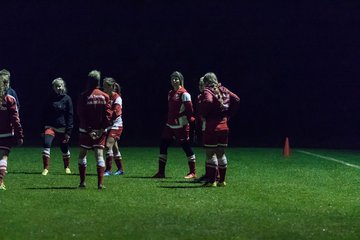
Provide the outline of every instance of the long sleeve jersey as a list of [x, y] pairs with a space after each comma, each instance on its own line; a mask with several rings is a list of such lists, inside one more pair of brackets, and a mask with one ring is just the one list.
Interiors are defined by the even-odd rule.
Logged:
[[222, 97], [222, 104], [216, 96], [216, 94], [213, 89], [206, 87], [201, 95], [199, 102], [199, 112], [202, 117], [206, 119], [206, 121], [210, 120], [215, 121], [220, 121], [224, 119], [224, 118], [228, 118], [234, 115], [238, 109], [240, 101], [240, 98], [235, 94], [223, 86], [219, 86], [219, 90]]
[[0, 108], [0, 138], [4, 138], [13, 136], [17, 139], [22, 139], [24, 138], [23, 131], [20, 121], [16, 100], [13, 96], [7, 95], [6, 95], [0, 99], [1, 103]]
[[177, 90], [173, 90], [169, 91], [168, 96], [168, 112], [167, 125], [171, 128], [180, 128], [184, 126], [189, 123], [190, 118], [191, 119], [193, 112], [193, 106], [191, 101], [191, 97], [190, 95], [185, 88], [181, 87], [181, 88]]
[[80, 94], [77, 105], [77, 112], [80, 122], [79, 128], [80, 132], [89, 132], [93, 130], [106, 129], [110, 124], [112, 113], [109, 95], [97, 88], [88, 90]]
[[60, 94], [53, 93], [49, 97], [45, 104], [44, 109], [44, 124], [45, 128], [50, 127], [54, 128], [60, 132], [64, 132], [70, 136], [72, 132], [73, 126], [73, 106], [72, 99], [67, 94], [63, 95], [58, 95]]

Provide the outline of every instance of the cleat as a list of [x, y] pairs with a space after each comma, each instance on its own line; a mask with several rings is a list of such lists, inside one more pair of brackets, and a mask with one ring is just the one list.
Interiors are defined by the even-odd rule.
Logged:
[[85, 182], [81, 182], [78, 187], [83, 189], [86, 188], [86, 183]]
[[65, 168], [65, 173], [67, 174], [71, 174], [71, 172], [70, 168], [66, 167], [68, 168]]
[[108, 170], [104, 172], [104, 176], [108, 176], [112, 175], [111, 171], [109, 170]]
[[40, 173], [44, 176], [46, 176], [48, 173], [48, 169], [43, 169], [42, 173]]
[[107, 188], [103, 185], [101, 184], [97, 186], [99, 187], [97, 188], [100, 190], [105, 189]]
[[6, 187], [4, 183], [1, 183], [0, 186], [0, 191], [5, 191], [6, 189]]
[[122, 175], [125, 173], [121, 170], [117, 170], [114, 174], [115, 175]]
[[217, 182], [207, 182], [203, 184], [202, 187], [217, 187]]
[[165, 178], [165, 174], [159, 173], [159, 172], [155, 174], [152, 178]]
[[195, 173], [189, 173], [183, 178], [188, 179], [195, 179], [197, 177]]
[[217, 185], [219, 187], [225, 187], [226, 186], [226, 182], [225, 181], [223, 182], [218, 182]]

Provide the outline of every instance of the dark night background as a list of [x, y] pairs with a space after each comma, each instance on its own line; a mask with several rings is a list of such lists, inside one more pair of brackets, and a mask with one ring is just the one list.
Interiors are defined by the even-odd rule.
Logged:
[[[359, 65], [360, 47], [360, 1], [329, 1], [325, 2], [283, 1], [188, 1], [142, 1], [23, 1], [2, 3], [1, 19], [0, 68], [10, 69], [12, 76], [12, 86], [18, 93], [21, 105], [20, 113], [26, 136], [25, 145], [40, 144], [41, 110], [38, 106], [51, 88], [51, 80], [60, 76], [67, 82], [68, 90], [75, 104], [78, 94], [82, 91], [88, 72], [93, 69], [101, 70], [103, 76], [113, 76], [123, 87], [124, 134], [119, 144], [128, 146], [139, 145], [157, 146], [163, 125], [167, 104], [167, 93], [170, 88], [169, 74], [175, 70], [181, 71], [185, 78], [185, 86], [195, 99], [198, 92], [197, 84], [200, 77], [208, 71], [214, 71], [222, 83], [241, 97], [241, 108], [236, 117], [231, 120], [230, 146], [282, 146], [285, 137], [289, 135], [291, 146], [303, 147], [360, 148], [359, 132], [359, 105], [360, 69]], [[77, 131], [74, 131], [72, 144], [76, 146]]]

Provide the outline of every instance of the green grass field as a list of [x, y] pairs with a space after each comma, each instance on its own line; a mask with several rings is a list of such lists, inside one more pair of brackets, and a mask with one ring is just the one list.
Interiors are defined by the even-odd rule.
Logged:
[[[202, 188], [200, 184], [182, 178], [188, 172], [186, 160], [180, 148], [170, 148], [166, 179], [158, 180], [149, 178], [157, 171], [158, 148], [122, 148], [126, 175], [105, 177], [106, 190], [97, 190], [96, 164], [92, 153], [88, 156], [87, 189], [78, 189], [77, 148], [72, 149], [71, 175], [65, 175], [60, 158], [60, 149], [52, 148], [52, 159], [48, 176], [41, 176], [42, 164], [40, 148], [13, 148], [8, 164], [8, 174], [5, 179], [7, 190], [0, 193], [0, 239], [203, 239], [360, 239], [360, 169], [355, 167], [360, 164], [360, 153], [352, 151], [318, 150], [308, 149], [307, 151], [356, 165], [353, 167], [331, 160], [309, 155], [293, 149], [291, 157], [283, 158], [281, 149], [229, 148], [227, 152], [229, 163], [227, 179], [228, 185], [224, 188]], [[202, 148], [196, 148], [198, 174], [202, 174], [204, 170], [204, 154]]]

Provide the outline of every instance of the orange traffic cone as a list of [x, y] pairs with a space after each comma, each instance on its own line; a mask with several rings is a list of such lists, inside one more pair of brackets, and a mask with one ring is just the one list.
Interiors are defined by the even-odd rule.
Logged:
[[288, 137], [286, 137], [284, 146], [283, 151], [283, 156], [286, 157], [290, 156], [290, 150], [289, 141]]

